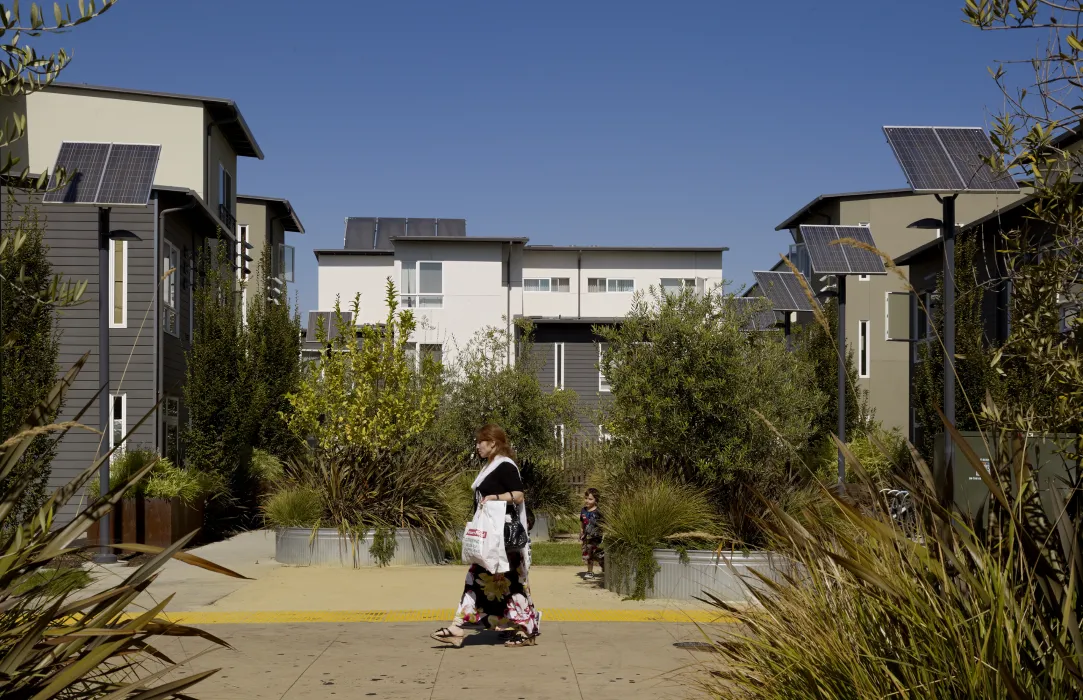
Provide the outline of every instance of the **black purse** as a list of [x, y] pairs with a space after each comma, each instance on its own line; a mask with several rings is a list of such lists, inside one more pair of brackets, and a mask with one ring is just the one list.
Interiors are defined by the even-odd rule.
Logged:
[[520, 520], [519, 513], [519, 506], [512, 504], [514, 512], [511, 522], [505, 523], [504, 532], [504, 537], [505, 549], [520, 549], [528, 545], [529, 539], [528, 535]]

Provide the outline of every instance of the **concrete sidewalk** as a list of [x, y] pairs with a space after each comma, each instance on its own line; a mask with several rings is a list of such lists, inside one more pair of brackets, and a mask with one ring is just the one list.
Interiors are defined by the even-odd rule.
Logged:
[[[714, 654], [692, 653], [673, 646], [676, 641], [704, 639], [698, 629], [690, 625], [561, 623], [545, 625], [537, 647], [519, 649], [502, 647], [496, 634], [482, 633], [468, 639], [461, 649], [441, 647], [427, 637], [435, 626], [418, 624], [353, 625], [336, 624], [217, 626], [212, 630], [235, 646], [233, 650], [216, 650], [199, 658], [175, 677], [219, 667], [221, 672], [195, 687], [190, 694], [207, 700], [371, 698], [437, 700], [494, 697], [528, 700], [622, 700], [695, 697], [696, 676], [709, 664], [718, 662]], [[209, 643], [162, 639], [160, 647], [179, 661], [208, 647]]]

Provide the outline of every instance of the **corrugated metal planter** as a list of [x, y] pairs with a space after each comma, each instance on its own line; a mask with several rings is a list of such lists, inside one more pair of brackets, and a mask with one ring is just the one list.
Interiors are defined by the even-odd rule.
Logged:
[[[373, 543], [374, 533], [369, 531], [363, 538], [346, 537], [336, 529], [321, 529], [314, 531], [310, 528], [283, 528], [276, 531], [276, 561], [285, 565], [356, 568], [379, 565], [370, 552]], [[444, 563], [444, 549], [440, 542], [406, 529], [395, 530], [395, 552], [390, 565], [434, 565]]]
[[535, 517], [534, 527], [530, 531], [529, 535], [532, 542], [546, 542], [551, 539], [550, 532], [550, 520], [548, 515], [544, 514], [537, 514]]
[[[659, 568], [653, 579], [653, 588], [647, 589], [646, 598], [653, 599], [691, 600], [709, 593], [726, 602], [745, 602], [751, 599], [748, 584], [761, 585], [752, 573], [753, 569], [775, 581], [780, 581], [783, 568], [791, 565], [788, 559], [772, 552], [760, 551], [726, 551], [688, 550], [685, 562], [675, 549], [654, 549], [654, 558]], [[634, 570], [623, 578], [612, 574], [614, 567], [607, 557], [606, 588], [622, 595], [630, 595], [634, 588]]]

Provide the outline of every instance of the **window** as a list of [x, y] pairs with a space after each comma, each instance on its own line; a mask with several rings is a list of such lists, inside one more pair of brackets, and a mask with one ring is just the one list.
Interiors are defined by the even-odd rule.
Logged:
[[219, 202], [221, 209], [232, 215], [234, 211], [234, 196], [233, 179], [231, 173], [227, 171], [224, 165], [220, 164], [219, 193]]
[[443, 304], [442, 271], [442, 262], [418, 262], [416, 263], [403, 263], [402, 270], [400, 303], [405, 308], [442, 308]]
[[859, 276], [859, 281], [868, 281], [871, 279], [871, 275], [867, 274], [862, 274], [860, 275]]
[[248, 276], [250, 270], [246, 270], [247, 266], [245, 259], [247, 255], [247, 245], [249, 242], [249, 225], [238, 225], [238, 231], [236, 264], [238, 275], [238, 279], [244, 281]]
[[887, 292], [885, 296], [885, 339], [889, 341], [907, 341], [911, 339], [911, 325], [910, 316], [911, 294], [903, 292]]
[[690, 290], [694, 292], [697, 288], [697, 281], [693, 278], [685, 278], [681, 279], [675, 278], [662, 278], [660, 282], [662, 290], [667, 294], [672, 294], [679, 295], [685, 290]]
[[558, 424], [554, 426], [554, 436], [559, 446], [560, 451], [563, 453], [566, 445], [565, 438], [565, 428], [564, 424]]
[[607, 343], [599, 343], [599, 388], [599, 392], [605, 392], [607, 393], [611, 391], [611, 387], [602, 370], [602, 362], [604, 355], [607, 350]]
[[291, 283], [295, 282], [295, 247], [284, 244], [278, 244], [278, 275], [284, 282]]
[[128, 243], [124, 241], [111, 240], [109, 255], [109, 274], [110, 286], [109, 291], [111, 296], [109, 328], [125, 328], [127, 319]]
[[868, 378], [870, 375], [870, 353], [869, 320], [861, 320], [859, 323], [859, 378]]
[[564, 355], [565, 347], [564, 343], [554, 343], [554, 389], [564, 389]]
[[545, 292], [570, 293], [570, 278], [553, 277], [551, 278], [524, 278], [524, 291], [529, 292]]
[[180, 275], [180, 255], [178, 249], [168, 241], [164, 241], [163, 271], [164, 277], [162, 284], [163, 315], [162, 322], [163, 329], [169, 334], [179, 337], [179, 323], [177, 309], [178, 276]]
[[603, 425], [599, 425], [598, 428], [599, 442], [609, 442], [613, 439], [611, 434]]
[[164, 442], [163, 447], [163, 456], [168, 459], [175, 465], [180, 465], [179, 425], [179, 399], [167, 397], [164, 402], [162, 433]]
[[588, 278], [588, 293], [631, 293], [635, 291], [635, 284], [633, 279], [597, 278]]
[[927, 291], [918, 293], [914, 298], [915, 310], [914, 314], [915, 324], [912, 330], [914, 341], [913, 347], [914, 351], [913, 361], [917, 363], [921, 361], [920, 346], [934, 340], [933, 327], [933, 321], [936, 309], [939, 303], [939, 295]]
[[123, 454], [126, 431], [126, 394], [110, 394], [110, 401], [111, 408], [109, 438], [109, 446], [111, 450], [115, 448], [112, 460]]

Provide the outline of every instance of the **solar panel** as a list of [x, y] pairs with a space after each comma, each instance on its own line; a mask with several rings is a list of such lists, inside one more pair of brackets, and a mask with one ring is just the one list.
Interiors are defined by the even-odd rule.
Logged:
[[1018, 186], [1009, 174], [997, 175], [980, 157], [992, 156], [995, 152], [987, 134], [979, 127], [884, 127], [885, 134], [913, 190], [921, 192], [1018, 192]]
[[394, 248], [390, 238], [399, 237], [404, 237], [406, 234], [406, 218], [384, 218], [382, 217], [378, 219], [378, 248], [386, 242], [386, 248]]
[[741, 331], [767, 331], [775, 329], [781, 321], [779, 314], [769, 307], [769, 300], [762, 297], [740, 297], [734, 299], [737, 314], [741, 316], [747, 316], [742, 326]]
[[96, 204], [127, 205], [146, 205], [149, 201], [152, 187], [160, 155], [161, 145], [113, 144], [109, 154], [96, 200]]
[[962, 177], [967, 190], [976, 191], [1017, 191], [1018, 187], [1011, 175], [1007, 173], [996, 174], [982, 158], [989, 158], [996, 154], [990, 139], [981, 128], [940, 128], [936, 129], [937, 134]]
[[[63, 142], [61, 146], [53, 172], [49, 182], [49, 190], [42, 200], [46, 203], [95, 203], [110, 149], [110, 143], [95, 143]], [[63, 187], [58, 188], [57, 169], [63, 168], [69, 180]]]
[[438, 224], [437, 235], [441, 236], [466, 237], [466, 219], [439, 219]]
[[862, 274], [886, 274], [884, 263], [878, 254], [846, 243], [838, 243], [842, 239], [852, 239], [867, 246], [876, 248], [869, 228], [864, 226], [813, 226], [803, 225], [799, 228], [810, 257], [813, 272], [817, 274], [839, 275]]
[[430, 218], [411, 218], [407, 220], [406, 235], [411, 236], [437, 236], [436, 219]]
[[757, 283], [776, 311], [811, 311], [813, 306], [793, 272], [766, 272], [758, 271], [754, 273]]
[[349, 250], [371, 250], [375, 247], [376, 219], [372, 217], [347, 217], [344, 239], [344, 249]]

